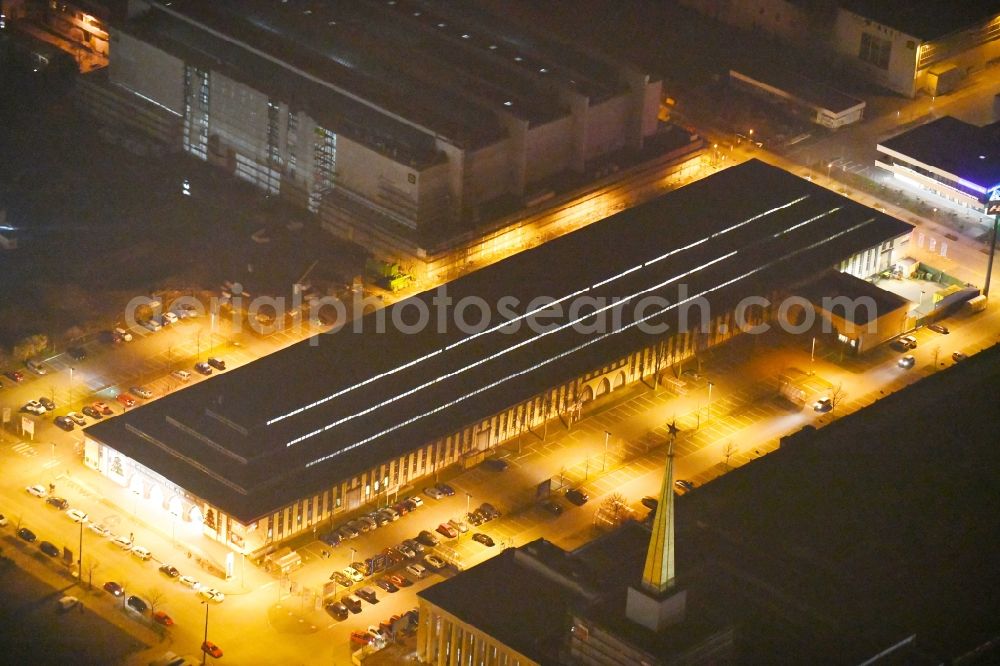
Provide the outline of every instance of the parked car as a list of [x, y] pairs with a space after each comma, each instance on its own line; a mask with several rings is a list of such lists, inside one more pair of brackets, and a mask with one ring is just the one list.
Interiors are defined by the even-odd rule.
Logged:
[[126, 605], [138, 613], [143, 614], [148, 610], [148, 604], [138, 596], [132, 595], [126, 599]]
[[73, 411], [67, 413], [66, 416], [68, 418], [74, 423], [79, 426], [86, 426], [86, 421], [83, 415], [78, 412]]
[[963, 361], [967, 359], [967, 355], [965, 353], [958, 351], [952, 353], [952, 357], [953, 361], [958, 362]]
[[156, 610], [152, 615], [153, 620], [158, 623], [165, 626], [170, 626], [174, 625], [174, 621], [169, 614], [162, 610]]
[[813, 407], [814, 411], [819, 412], [828, 412], [832, 410], [832, 399], [829, 397], [823, 397], [818, 400], [814, 402]]
[[412, 586], [413, 582], [408, 578], [400, 574], [394, 574], [387, 577], [391, 582], [399, 588]]
[[574, 488], [566, 491], [565, 495], [568, 501], [578, 506], [582, 506], [589, 501], [589, 495], [580, 489]]
[[422, 544], [429, 547], [434, 547], [438, 545], [438, 539], [430, 532], [426, 530], [422, 530], [415, 539]]
[[915, 349], [917, 346], [917, 341], [915, 337], [911, 335], [907, 335], [899, 338], [899, 341], [905, 344], [908, 349]]
[[225, 598], [225, 594], [214, 588], [201, 588], [198, 593], [205, 599], [218, 603], [221, 603]]
[[126, 409], [135, 406], [136, 402], [135, 398], [128, 394], [123, 392], [118, 394], [116, 398]]
[[454, 496], [456, 491], [449, 485], [445, 483], [438, 483], [435, 487], [446, 496]]
[[367, 645], [374, 639], [368, 632], [356, 631], [352, 631], [350, 637], [350, 641], [352, 645], [361, 646]]
[[114, 329], [114, 333], [118, 335], [125, 342], [131, 342], [133, 339], [131, 332], [123, 327], [118, 327]]
[[67, 352], [74, 360], [81, 361], [85, 360], [87, 358], [87, 354], [84, 348], [77, 346], [67, 348]]
[[87, 524], [88, 529], [102, 537], [108, 537], [111, 533], [109, 528], [102, 523], [95, 523], [91, 522]]
[[412, 497], [405, 498], [404, 501], [410, 504], [415, 508], [417, 508], [423, 505], [423, 500], [418, 496], [410, 496]]
[[50, 542], [48, 541], [43, 541], [39, 543], [39, 548], [42, 552], [50, 557], [54, 558], [59, 556], [61, 552], [59, 548]]
[[485, 517], [478, 509], [466, 515], [467, 522], [471, 525], [478, 526], [482, 524], [487, 521]]
[[61, 612], [65, 612], [75, 607], [79, 602], [79, 598], [69, 595], [60, 597], [57, 602], [57, 607]]
[[472, 539], [477, 542], [482, 544], [487, 547], [493, 547], [495, 544], [494, 540], [489, 536], [483, 533], [476, 532], [478, 533], [474, 533]]
[[48, 371], [41, 361], [33, 359], [29, 359], [25, 361], [26, 367], [30, 370], [36, 374], [41, 375], [46, 375]]
[[440, 500], [444, 498], [445, 494], [438, 488], [434, 486], [424, 488], [424, 493], [433, 499]]
[[75, 429], [75, 425], [74, 421], [67, 416], [57, 416], [53, 421], [56, 426], [65, 431], [70, 432]]
[[935, 323], [928, 326], [929, 329], [935, 332], [946, 335], [950, 333], [948, 327], [943, 324]]
[[81, 410], [83, 414], [93, 419], [97, 420], [101, 420], [102, 416], [100, 412], [93, 408], [92, 406], [88, 405], [89, 406], [84, 406]]
[[396, 548], [407, 558], [411, 559], [415, 559], [417, 555], [415, 551], [411, 547], [405, 543], [400, 543]]
[[436, 529], [437, 532], [441, 534], [447, 538], [454, 538], [458, 537], [459, 533], [455, 528], [450, 525], [446, 523], [441, 523]]
[[85, 523], [89, 515], [84, 512], [78, 509], [70, 509], [66, 510], [66, 514], [73, 522], [78, 523]]
[[677, 479], [679, 480], [675, 480], [675, 486], [681, 489], [686, 492], [690, 492], [692, 490], [696, 487], [695, 483], [691, 481], [682, 479]]
[[4, 374], [7, 377], [12, 381], [16, 383], [20, 383], [24, 380], [24, 376], [23, 372], [16, 370], [11, 371], [5, 371]]
[[179, 570], [175, 567], [171, 565], [167, 564], [163, 564], [157, 569], [162, 573], [170, 578], [178, 578], [180, 574]]
[[331, 531], [323, 534], [319, 537], [320, 541], [331, 547], [335, 547], [340, 544], [342, 539], [339, 533], [335, 531]]
[[416, 563], [406, 565], [405, 569], [408, 573], [418, 579], [422, 579], [428, 572], [426, 568], [420, 564]]
[[35, 400], [29, 400], [22, 408], [22, 410], [36, 415], [44, 415], [46, 411], [45, 407], [39, 402]]
[[369, 586], [365, 586], [357, 590], [355, 594], [362, 599], [372, 604], [380, 603], [375, 589]]
[[39, 498], [44, 498], [47, 494], [46, 488], [40, 484], [27, 487], [26, 490], [29, 494]]
[[190, 380], [191, 374], [184, 370], [175, 370], [170, 374], [175, 378], [181, 381], [186, 382]]
[[396, 593], [399, 589], [396, 585], [386, 578], [382, 578], [375, 581], [375, 585], [381, 589], [389, 593]]
[[8, 519], [2, 514], [0, 514], [0, 527], [6, 527], [9, 523]]
[[489, 503], [484, 503], [479, 507], [479, 511], [485, 515], [487, 520], [491, 520], [501, 517], [501, 512], [495, 507]]
[[163, 325], [172, 325], [177, 323], [179, 319], [177, 315], [173, 312], [164, 312], [161, 318]]
[[60, 510], [64, 511], [69, 508], [69, 502], [64, 498], [59, 497], [55, 496], [51, 496], [46, 498], [46, 503]]
[[444, 569], [448, 564], [442, 559], [436, 555], [432, 554], [428, 554], [424, 559], [425, 563], [430, 566], [437, 570]]
[[153, 332], [157, 332], [161, 330], [162, 326], [159, 322], [154, 319], [151, 319], [140, 322], [142, 326]]
[[190, 576], [182, 575], [177, 580], [183, 585], [192, 589], [196, 590], [200, 589], [201, 585], [197, 580]]
[[134, 546], [131, 550], [131, 554], [142, 561], [146, 561], [152, 558], [151, 552], [146, 548], [142, 546]]
[[112, 538], [112, 543], [120, 548], [125, 551], [131, 550], [132, 546], [132, 540], [128, 536], [124, 535], [120, 535]]
[[153, 395], [151, 391], [144, 387], [138, 386], [134, 386], [129, 389], [131, 393], [144, 399], [150, 399]]
[[349, 578], [355, 583], [364, 581], [364, 576], [362, 572], [350, 566], [346, 567], [342, 570], [342, 574]]
[[370, 516], [374, 521], [377, 527], [381, 527], [391, 522], [391, 518], [385, 514], [380, 511], [374, 513]]
[[329, 579], [344, 587], [350, 587], [352, 583], [352, 579], [340, 571], [333, 571]]
[[460, 533], [466, 533], [468, 530], [468, 525], [463, 521], [453, 519], [448, 520], [448, 525], [455, 529]]
[[401, 501], [392, 506], [394, 510], [399, 516], [403, 516], [410, 512], [410, 506], [408, 503]]
[[909, 369], [915, 366], [915, 357], [912, 355], [906, 355], [899, 359], [897, 364], [900, 368]]
[[330, 616], [339, 621], [347, 619], [349, 611], [346, 605], [341, 602], [327, 603], [324, 608]]
[[205, 640], [201, 646], [201, 650], [214, 658], [220, 658], [223, 656], [223, 652], [221, 648], [216, 644], [211, 641]]
[[213, 371], [211, 366], [204, 362], [200, 362], [195, 364], [194, 369], [199, 373], [206, 376], [211, 375]]
[[51, 411], [55, 410], [56, 406], [53, 400], [45, 396], [41, 396], [38, 401], [47, 411]]
[[547, 500], [541, 503], [541, 507], [546, 511], [552, 514], [557, 516], [561, 514], [564, 510], [562, 505], [553, 500]]
[[346, 595], [341, 598], [341, 603], [345, 605], [351, 613], [356, 614], [360, 613], [362, 610], [362, 605], [360, 600], [351, 595]]
[[109, 581], [104, 584], [103, 589], [117, 597], [119, 597], [124, 593], [124, 588], [118, 583], [114, 581]]
[[113, 415], [112, 409], [107, 404], [102, 401], [97, 401], [92, 404], [92, 406], [96, 411], [105, 416]]
[[226, 365], [224, 361], [215, 357], [211, 357], [207, 359], [208, 365], [217, 370], [222, 371], [226, 369]]
[[30, 543], [36, 541], [37, 537], [31, 530], [25, 527], [17, 529], [17, 536], [23, 540]]
[[405, 539], [401, 545], [406, 545], [416, 553], [423, 553], [425, 550], [425, 546], [421, 543], [415, 539]]
[[485, 460], [482, 464], [483, 467], [491, 471], [502, 472], [506, 471], [509, 467], [509, 463], [505, 460], [497, 458], [492, 458]]

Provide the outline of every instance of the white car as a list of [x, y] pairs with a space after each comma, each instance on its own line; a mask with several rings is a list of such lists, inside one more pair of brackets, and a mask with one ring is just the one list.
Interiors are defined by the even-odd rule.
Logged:
[[23, 409], [28, 412], [32, 413], [36, 415], [42, 415], [46, 413], [46, 408], [39, 402], [35, 400], [30, 400], [24, 405]]
[[33, 372], [39, 375], [47, 375], [47, 370], [41, 362], [41, 361], [30, 359], [25, 362], [26, 367]]
[[178, 317], [175, 313], [171, 312], [167, 312], [162, 315], [162, 319], [165, 324], [169, 324], [171, 325], [177, 323]]
[[428, 572], [426, 568], [419, 564], [410, 564], [405, 567], [406, 571], [415, 577], [419, 579], [424, 577]]
[[131, 332], [126, 329], [122, 327], [118, 327], [113, 331], [120, 336], [123, 341], [127, 342], [131, 342], [133, 338]]
[[85, 523], [89, 515], [84, 512], [77, 509], [70, 508], [65, 512], [68, 517], [76, 523]]
[[203, 588], [199, 590], [199, 594], [205, 599], [220, 603], [225, 600], [225, 595], [221, 592], [214, 588]]
[[108, 537], [111, 533], [109, 529], [102, 523], [95, 523], [91, 522], [87, 524], [88, 529], [102, 537]]
[[0, 514], [0, 527], [6, 527], [9, 523], [8, 519], [2, 514]]
[[144, 327], [153, 332], [157, 332], [162, 328], [161, 324], [154, 320], [150, 319], [141, 323]]
[[446, 562], [437, 556], [433, 554], [428, 554], [424, 559], [427, 564], [436, 569], [442, 569], [447, 566]]
[[184, 585], [195, 590], [200, 589], [201, 585], [197, 580], [190, 576], [183, 575], [178, 578], [179, 582]]
[[123, 550], [128, 551], [132, 549], [132, 542], [127, 536], [123, 535], [119, 535], [114, 538], [112, 542]]
[[146, 548], [141, 546], [136, 546], [131, 549], [131, 554], [139, 559], [143, 561], [149, 560], [152, 556], [150, 551]]
[[40, 485], [35, 485], [26, 488], [27, 492], [32, 495], [39, 498], [43, 498], [46, 496], [47, 492], [44, 486]]
[[364, 581], [363, 575], [352, 567], [345, 567], [342, 571], [343, 574], [351, 579], [355, 583]]
[[413, 506], [419, 507], [423, 505], [423, 500], [418, 496], [411, 496], [413, 497], [406, 498], [403, 502], [412, 502]]
[[172, 376], [180, 380], [185, 382], [189, 381], [191, 376], [190, 372], [183, 370], [176, 370], [171, 373], [171, 377]]
[[434, 486], [424, 488], [424, 493], [435, 500], [439, 500], [443, 499], [447, 495], [438, 488]]

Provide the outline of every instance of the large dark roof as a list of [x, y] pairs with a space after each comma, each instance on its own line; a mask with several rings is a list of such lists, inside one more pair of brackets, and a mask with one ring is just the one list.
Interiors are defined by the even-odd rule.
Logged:
[[[268, 0], [173, 0], [165, 10], [192, 20], [308, 75], [284, 74], [301, 86], [312, 76], [459, 145], [475, 147], [493, 142], [506, 135], [500, 116], [508, 114], [538, 125], [570, 114], [559, 89], [578, 91], [595, 103], [625, 90], [620, 67], [571, 45], [518, 28], [501, 17], [483, 12], [471, 3], [357, 0], [344, 3], [324, 3], [302, 0], [279, 3]], [[248, 77], [257, 76], [249, 49], [240, 49], [245, 55], [242, 66]], [[201, 29], [198, 38], [207, 42], [211, 33]], [[214, 44], [206, 52], [213, 56], [218, 47]]]
[[927, 165], [935, 167], [987, 190], [1000, 183], [1000, 124], [995, 123], [984, 126], [977, 126], [950, 116], [946, 116], [904, 132], [889, 139], [881, 141], [879, 145]]
[[841, 5], [860, 15], [896, 29], [908, 35], [927, 41], [933, 40], [963, 29], [977, 26], [1000, 12], [1000, 0], [839, 0]]
[[853, 303], [858, 303], [860, 298], [869, 298], [874, 304], [874, 310], [864, 307], [847, 308], [839, 304], [834, 306], [833, 312], [850, 320], [852, 324], [863, 325], [869, 322], [872, 314], [877, 318], [904, 307], [911, 303], [907, 299], [847, 273], [835, 270], [831, 270], [816, 279], [796, 288], [795, 292], [821, 307], [827, 298], [847, 297]]
[[[649, 316], [648, 325], [665, 323], [677, 331], [681, 301], [703, 295], [719, 314], [749, 295], [767, 295], [807, 278], [860, 251], [908, 232], [911, 226], [765, 163], [749, 161], [449, 283], [441, 288], [473, 325], [479, 320], [477, 301], [487, 305], [494, 327], [512, 320], [506, 309], [522, 314], [537, 297], [565, 298], [561, 313], [544, 312], [509, 327], [476, 335], [454, 324], [456, 307], [445, 309], [444, 330], [436, 331], [441, 291], [426, 292], [368, 316], [335, 334], [321, 335], [90, 428], [89, 433], [246, 522], [472, 424], [621, 357], [659, 337], [640, 329], [634, 316]], [[604, 313], [609, 325], [595, 334], [592, 316], [576, 327], [568, 317], [591, 312], [594, 305], [632, 296], [620, 308], [620, 327], [611, 329], [612, 313]], [[413, 323], [420, 308], [428, 312], [430, 324], [411, 334], [389, 322]], [[699, 305], [691, 303], [689, 317], [699, 320]], [[536, 331], [561, 324], [561, 328], [539, 336]], [[668, 300], [670, 307], [648, 300], [654, 297]]]

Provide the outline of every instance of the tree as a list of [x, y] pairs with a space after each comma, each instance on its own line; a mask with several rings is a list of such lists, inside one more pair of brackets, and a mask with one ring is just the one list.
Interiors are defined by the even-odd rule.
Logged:
[[146, 597], [149, 603], [150, 611], [151, 614], [155, 612], [157, 606], [165, 598], [165, 594], [161, 588], [155, 587], [147, 591]]
[[94, 572], [100, 568], [100, 563], [94, 558], [88, 556], [83, 563], [83, 569], [87, 572], [88, 580], [88, 588], [92, 588], [92, 580]]
[[842, 383], [838, 383], [835, 387], [833, 387], [829, 393], [831, 407], [830, 412], [834, 411], [837, 407], [846, 397], [847, 393], [844, 391]]
[[598, 515], [612, 527], [618, 527], [631, 513], [625, 497], [618, 493], [611, 493], [601, 504], [598, 511]]
[[933, 349], [933, 359], [934, 357], [933, 365], [936, 370], [938, 366], [938, 360], [940, 355], [941, 349], [941, 345], [936, 345]]
[[732, 440], [725, 445], [723, 449], [723, 453], [725, 460], [725, 464], [727, 472], [730, 468], [730, 458], [735, 454], [736, 450]]

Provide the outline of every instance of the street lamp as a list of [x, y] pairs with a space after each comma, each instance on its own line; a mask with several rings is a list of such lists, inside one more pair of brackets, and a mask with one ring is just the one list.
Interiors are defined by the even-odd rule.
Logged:
[[205, 605], [204, 637], [203, 641], [202, 652], [202, 666], [204, 666], [206, 662], [207, 653], [204, 648], [207, 641], [208, 629], [208, 613], [209, 607], [208, 602], [209, 601], [205, 600], [200, 603]]
[[712, 391], [714, 386], [713, 382], [708, 382], [708, 400], [707, 411], [708, 421], [711, 417]]
[[471, 501], [472, 495], [468, 492], [466, 492], [467, 504], [467, 509], [466, 513], [467, 517], [470, 514], [471, 510]]
[[604, 447], [604, 451], [602, 465], [602, 472], [606, 470], [606, 462], [607, 458], [608, 448], [610, 433], [609, 431], [605, 431]]

